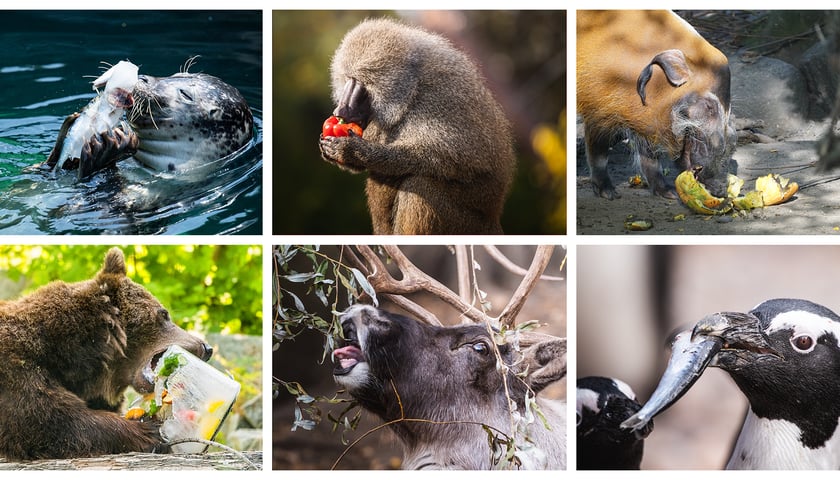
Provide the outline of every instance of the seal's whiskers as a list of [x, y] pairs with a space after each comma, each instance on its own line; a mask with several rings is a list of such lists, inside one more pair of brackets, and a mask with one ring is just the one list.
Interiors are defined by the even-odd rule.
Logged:
[[189, 73], [189, 69], [197, 62], [197, 59], [201, 56], [199, 55], [195, 55], [193, 56], [188, 58], [185, 63], [182, 67], [180, 71], [180, 73]]

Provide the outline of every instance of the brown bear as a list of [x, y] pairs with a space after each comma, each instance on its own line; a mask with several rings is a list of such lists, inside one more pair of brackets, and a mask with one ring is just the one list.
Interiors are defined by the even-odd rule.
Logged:
[[93, 279], [76, 283], [53, 282], [18, 300], [0, 302], [0, 433], [0, 456], [11, 460], [84, 457], [133, 451], [144, 452], [161, 451], [165, 448], [156, 423], [126, 420], [118, 413], [125, 389], [130, 385], [141, 394], [153, 391], [151, 371], [167, 347], [177, 344], [206, 361], [211, 356], [212, 348], [201, 340], [173, 324], [168, 312], [150, 292], [127, 277], [124, 254], [114, 247], [106, 255], [103, 268]]

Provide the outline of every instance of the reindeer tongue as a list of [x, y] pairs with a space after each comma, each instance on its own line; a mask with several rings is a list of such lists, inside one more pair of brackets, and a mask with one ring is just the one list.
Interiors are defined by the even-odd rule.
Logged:
[[334, 370], [334, 375], [342, 375], [348, 373], [358, 363], [365, 361], [362, 351], [357, 346], [349, 345], [337, 349], [333, 351], [333, 357], [339, 361], [340, 369], [338, 365]]

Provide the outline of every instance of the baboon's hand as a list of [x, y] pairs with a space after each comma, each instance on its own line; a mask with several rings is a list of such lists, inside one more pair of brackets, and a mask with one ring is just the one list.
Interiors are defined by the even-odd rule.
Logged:
[[364, 156], [360, 154], [361, 150], [364, 146], [364, 141], [354, 133], [350, 132], [348, 136], [344, 137], [320, 136], [319, 146], [322, 156], [326, 161], [337, 164], [340, 167], [355, 172], [360, 172], [366, 169], [366, 163], [362, 160]]

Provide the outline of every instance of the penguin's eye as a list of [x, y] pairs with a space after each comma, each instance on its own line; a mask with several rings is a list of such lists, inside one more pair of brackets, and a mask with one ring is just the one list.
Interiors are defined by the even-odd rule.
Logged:
[[816, 344], [814, 338], [808, 335], [799, 335], [790, 339], [790, 342], [794, 349], [801, 353], [807, 353], [813, 350]]

